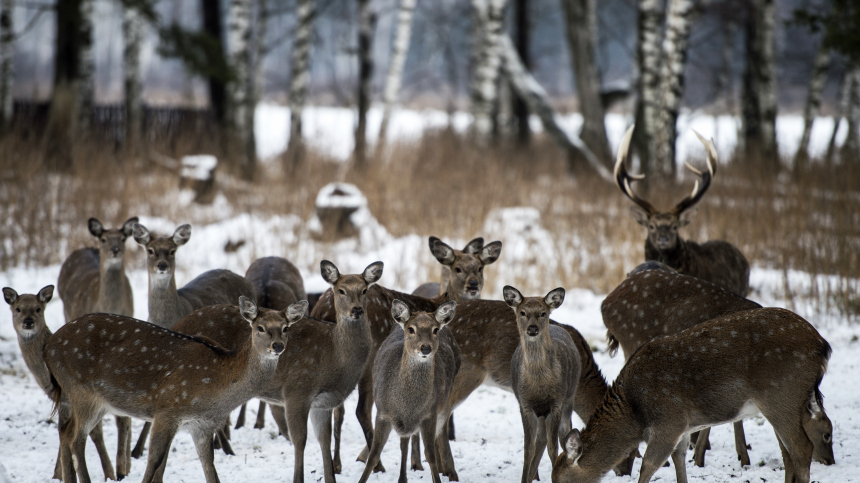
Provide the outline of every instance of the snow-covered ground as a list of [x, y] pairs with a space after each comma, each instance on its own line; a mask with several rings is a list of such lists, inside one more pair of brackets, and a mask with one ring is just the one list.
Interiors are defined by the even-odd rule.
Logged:
[[[375, 259], [387, 263], [381, 284], [407, 292], [437, 273], [423, 237], [416, 235], [394, 238], [371, 219], [364, 222], [373, 229], [363, 231], [360, 238], [331, 244], [316, 243], [303, 229], [304, 221], [292, 215], [264, 218], [236, 213], [220, 223], [195, 227], [190, 242], [178, 251], [177, 284], [182, 285], [201, 272], [214, 268], [229, 268], [241, 274], [257, 256], [281, 255], [298, 262], [310, 292], [326, 288], [316, 269], [321, 258], [331, 258], [344, 273], [357, 272]], [[48, 420], [52, 405], [29, 374], [21, 358], [8, 310], [0, 309], [0, 482], [47, 482], [51, 477], [58, 444], [56, 424]], [[520, 478], [523, 452], [521, 421], [513, 395], [497, 388], [481, 387], [456, 411], [457, 441], [451, 444], [461, 481], [515, 481]], [[828, 467], [813, 462], [812, 480], [827, 482], [860, 481], [860, 400], [856, 376], [860, 359], [860, 327], [834, 314], [814, 314], [795, 300], [796, 309], [818, 328], [835, 349], [821, 389], [825, 397], [825, 408], [834, 424], [834, 449], [837, 465]], [[705, 469], [687, 465], [690, 481], [778, 482], [784, 479], [780, 452], [769, 423], [760, 417], [748, 420], [745, 425], [753, 465], [741, 469], [735, 457], [731, 426], [717, 427], [711, 433], [711, 446]], [[222, 481], [292, 481], [293, 446], [279, 435], [270, 416], [265, 429], [259, 431], [248, 426], [233, 432], [234, 457], [216, 451], [215, 464]], [[556, 320], [575, 326], [598, 349], [593, 355], [610, 382], [622, 367], [622, 358], [607, 356], [599, 307], [604, 295], [568, 286], [564, 305], [552, 314]], [[523, 227], [504, 226], [500, 231], [528, 231], [535, 241], [519, 244], [507, 240], [499, 263], [487, 268], [496, 282], [486, 288], [485, 298], [499, 298], [505, 279], [519, 274], [529, 263], [528, 247], [549, 242], [530, 209], [522, 209], [519, 217], [491, 216], [485, 228], [490, 231], [510, 217]], [[165, 476], [168, 481], [203, 481], [203, 475], [190, 435], [180, 431], [174, 442]], [[357, 481], [365, 465], [354, 460], [365, 444], [354, 414], [356, 394], [347, 399], [347, 417], [343, 433], [343, 481]], [[0, 286], [11, 286], [21, 293], [34, 293], [44, 286], [56, 283], [59, 265], [34, 268], [23, 267], [0, 273]], [[754, 268], [751, 281], [758, 301], [765, 305], [784, 306], [782, 271]], [[146, 319], [147, 278], [141, 266], [144, 251], [129, 240], [128, 255], [134, 262], [129, 275], [135, 293], [135, 317]], [[392, 435], [381, 458], [389, 471], [371, 476], [371, 481], [397, 481], [400, 446]], [[310, 436], [305, 456], [305, 473], [309, 481], [322, 481], [321, 455], [314, 436]], [[62, 302], [55, 298], [45, 311], [50, 328], [55, 330], [63, 324]], [[227, 240], [250, 231], [258, 234], [235, 253], [225, 254], [222, 248]], [[172, 232], [175, 226], [165, 219], [141, 217], [141, 222], [156, 232]], [[100, 480], [101, 473], [94, 447], [88, 443], [88, 461], [91, 475]], [[111, 418], [106, 418], [105, 437], [109, 448], [115, 448], [116, 431]], [[142, 480], [145, 461], [134, 461], [129, 481]], [[674, 481], [673, 468], [662, 468], [654, 480]], [[635, 482], [639, 461], [632, 477], [607, 476], [604, 481]], [[539, 471], [546, 482], [550, 473], [550, 461], [544, 456]], [[411, 480], [429, 480], [428, 472], [409, 472]], [[543, 274], [546, 290], [557, 286], [558, 282]], [[136, 421], [134, 427], [135, 438], [143, 423]], [[249, 404], [251, 422], [257, 406]], [[451, 240], [453, 246], [461, 246], [465, 241]]]

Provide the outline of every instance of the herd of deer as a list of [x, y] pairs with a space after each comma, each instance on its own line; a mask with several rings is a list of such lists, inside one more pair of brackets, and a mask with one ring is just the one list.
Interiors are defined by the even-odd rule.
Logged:
[[[513, 391], [519, 404], [524, 433], [523, 483], [538, 479], [538, 465], [545, 448], [553, 464], [553, 482], [597, 482], [610, 470], [630, 475], [640, 441], [647, 442], [638, 482], [646, 482], [671, 457], [679, 483], [686, 483], [684, 456], [692, 433], [698, 432], [694, 463], [703, 466], [709, 426], [733, 422], [740, 464], [750, 464], [741, 419], [760, 413], [772, 424], [785, 463], [785, 482], [809, 482], [811, 459], [833, 465], [832, 425], [824, 411], [819, 387], [832, 349], [811, 324], [788, 310], [764, 307], [746, 299], [750, 265], [736, 248], [723, 240], [697, 244], [677, 236], [713, 178], [718, 158], [712, 141], [700, 138], [706, 148], [708, 170], [697, 172], [702, 182], [670, 212], [660, 212], [633, 192], [625, 165], [632, 127], [622, 141], [614, 171], [619, 188], [635, 203], [634, 218], [648, 229], [645, 263], [634, 270], [601, 304], [611, 354], [622, 350], [627, 363], [609, 387], [581, 333], [548, 317], [565, 299], [560, 287], [541, 297], [524, 297], [516, 288], [505, 286], [502, 301], [482, 300], [483, 268], [500, 258], [502, 243], [475, 238], [460, 251], [431, 236], [430, 250], [443, 267], [442, 283], [421, 285], [412, 295], [379, 286], [384, 264], [372, 263], [360, 274], [341, 274], [333, 262], [321, 261], [321, 276], [331, 286], [310, 309], [299, 270], [282, 257], [255, 260], [243, 277], [226, 270], [208, 270], [178, 290], [174, 276], [177, 249], [190, 241], [191, 225], [180, 225], [171, 236], [154, 236], [133, 217], [118, 229], [107, 229], [93, 217], [88, 228], [101, 247], [76, 250], [63, 263], [57, 285], [67, 323], [53, 335], [45, 323], [44, 308], [53, 296], [53, 285], [29, 296], [4, 287], [24, 361], [58, 411], [60, 448], [53, 478], [90, 482], [84, 451], [88, 435], [96, 444], [106, 479], [124, 478], [130, 472], [131, 456], [139, 457], [151, 427], [150, 448], [143, 482], [162, 481], [171, 441], [181, 427], [191, 432], [208, 483], [219, 481], [213, 463], [215, 447], [229, 451], [229, 413], [255, 396], [269, 405], [280, 431], [294, 446], [294, 482], [302, 482], [308, 418], [321, 447], [325, 482], [332, 483], [341, 469], [340, 440], [344, 399], [358, 386], [357, 416], [368, 446], [359, 458], [366, 463], [360, 482], [384, 469], [379, 457], [392, 429], [401, 437], [400, 481], [404, 483], [411, 436], [411, 469], [422, 469], [419, 433], [434, 482], [458, 480], [450, 444], [454, 436], [452, 411], [483, 383]], [[146, 250], [149, 285], [149, 322], [133, 319], [132, 290], [124, 272], [125, 239], [130, 236]], [[113, 468], [103, 441], [101, 422], [107, 412], [115, 415], [118, 428], [117, 473]], [[131, 452], [131, 417], [148, 421], [138, 444]], [[581, 432], [570, 427], [574, 410], [587, 425]], [[261, 404], [256, 427], [262, 427], [265, 406]]]

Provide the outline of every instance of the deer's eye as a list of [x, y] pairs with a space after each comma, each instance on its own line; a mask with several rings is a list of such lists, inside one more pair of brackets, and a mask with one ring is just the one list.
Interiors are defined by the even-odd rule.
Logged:
[[106, 243], [106, 240], [103, 238], [100, 239], [102, 243]]
[[38, 307], [36, 310], [36, 313], [40, 313], [41, 311], [40, 307], [39, 309]]
[[432, 333], [435, 335], [438, 334], [439, 330], [438, 328], [434, 328]]
[[546, 315], [546, 312], [542, 312], [541, 315], [541, 317], [546, 317], [547, 313]]
[[520, 314], [521, 316], [525, 317], [525, 315], [526, 315], [524, 311], [521, 311]]
[[16, 308], [16, 312], [20, 313], [21, 312], [20, 308]]
[[342, 289], [338, 289], [338, 291], [341, 295], [345, 295], [345, 291]]
[[365, 289], [362, 291], [362, 295], [366, 294], [367, 293], [367, 289]]
[[462, 270], [459, 268], [455, 268], [455, 272], [458, 273], [462, 273]]
[[261, 326], [257, 326], [257, 328], [258, 332], [262, 332], [261, 333], [265, 332], [265, 329]]
[[656, 227], [652, 224], [650, 224], [649, 227], [650, 230], [654, 230], [655, 228]]
[[282, 330], [283, 333], [287, 333], [289, 329], [289, 327], [288, 326], [284, 326]]
[[478, 272], [481, 273], [482, 273], [483, 269], [483, 267], [479, 267]]
[[831, 434], [829, 433], [825, 433], [823, 436], [823, 440], [825, 443], [829, 443], [831, 440]]
[[147, 253], [150, 255], [154, 255], [154, 250], [152, 249], [147, 249]]
[[409, 326], [408, 330], [410, 334], [414, 334], [415, 332], [414, 328], [410, 327]]
[[170, 256], [174, 256], [176, 252], [175, 248], [174, 250], [171, 250], [169, 254]]

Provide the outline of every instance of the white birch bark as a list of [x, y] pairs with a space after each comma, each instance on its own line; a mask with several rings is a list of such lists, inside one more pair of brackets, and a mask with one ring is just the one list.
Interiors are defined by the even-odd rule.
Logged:
[[795, 157], [795, 170], [800, 169], [805, 164], [809, 157], [808, 149], [813, 123], [815, 118], [818, 114], [821, 102], [821, 96], [826, 80], [826, 75], [830, 60], [830, 50], [826, 48], [822, 42], [817, 51], [810, 76], [807, 101], [804, 110], [804, 128], [798, 150]]
[[252, 117], [255, 100], [253, 96], [253, 66], [251, 53], [252, 15], [251, 0], [231, 0], [229, 9], [228, 38], [228, 49], [230, 64], [233, 68], [234, 78], [228, 85], [228, 113], [229, 129], [233, 130], [231, 144], [239, 148], [240, 164], [242, 176], [246, 179], [252, 179], [256, 161], [255, 157], [250, 157], [246, 151], [249, 139], [253, 139], [253, 122], [248, 122]]
[[13, 61], [14, 57], [15, 41], [13, 16], [14, 0], [1, 0], [0, 5], [0, 49], [0, 130], [6, 130], [11, 123], [13, 114], [13, 105], [12, 90], [14, 78], [14, 66]]
[[95, 72], [93, 26], [93, 20], [94, 0], [81, 0], [80, 5], [79, 43], [78, 75], [75, 98], [75, 106], [77, 129], [78, 133], [86, 133], [90, 127], [94, 103], [94, 84]]
[[852, 69], [849, 65], [843, 76], [836, 113], [834, 115], [834, 125], [825, 158], [826, 165], [832, 163], [834, 154], [836, 150], [836, 139], [843, 116], [847, 113], [850, 100], [851, 89], [853, 82]]
[[747, 76], [745, 80], [744, 117], [744, 126], [745, 148], [748, 154], [755, 158], [761, 157], [773, 170], [779, 170], [779, 161], [777, 155], [775, 125], [777, 108], [774, 47], [775, 9], [774, 0], [751, 0], [752, 16], [748, 30]]
[[639, 72], [638, 85], [638, 99], [636, 113], [636, 127], [633, 140], [642, 164], [642, 171], [647, 174], [657, 171], [655, 146], [654, 142], [655, 130], [659, 120], [659, 110], [658, 89], [661, 33], [662, 17], [660, 8], [661, 0], [638, 0], [638, 68]]
[[122, 27], [124, 41], [123, 62], [125, 117], [125, 140], [128, 146], [138, 147], [143, 128], [142, 72], [141, 74], [140, 56], [143, 39], [144, 20], [138, 8], [128, 5], [124, 10]]
[[290, 136], [288, 143], [288, 152], [299, 155], [302, 144], [302, 114], [307, 98], [307, 94], [310, 81], [310, 57], [313, 28], [313, 21], [315, 14], [315, 0], [297, 0], [297, 22], [291, 60], [291, 77], [289, 89], [289, 102], [291, 114]]
[[544, 90], [524, 67], [512, 42], [507, 36], [501, 36], [499, 43], [502, 59], [502, 71], [518, 96], [526, 101], [530, 112], [538, 115], [545, 129], [555, 141], [559, 143], [569, 154], [574, 154], [583, 158], [601, 177], [610, 182], [614, 182], [612, 174], [585, 144], [579, 137], [564, 130], [558, 116], [549, 104], [548, 97]]
[[484, 142], [492, 132], [494, 124], [492, 117], [498, 94], [497, 86], [500, 64], [500, 43], [502, 38], [503, 16], [506, 0], [472, 0], [473, 16], [473, 68], [471, 84], [472, 109], [474, 121], [473, 130], [480, 142]]
[[665, 32], [662, 44], [662, 60], [660, 65], [658, 89], [659, 113], [654, 131], [655, 154], [656, 154], [655, 166], [665, 174], [675, 175], [675, 156], [676, 124], [684, 89], [686, 60], [694, 6], [692, 0], [669, 0]]
[[387, 139], [388, 125], [393, 107], [397, 101], [402, 81], [403, 71], [409, 48], [413, 16], [417, 0], [401, 0], [398, 7], [394, 40], [392, 44], [390, 58], [383, 97], [383, 114], [376, 149], [378, 154], [384, 149]]

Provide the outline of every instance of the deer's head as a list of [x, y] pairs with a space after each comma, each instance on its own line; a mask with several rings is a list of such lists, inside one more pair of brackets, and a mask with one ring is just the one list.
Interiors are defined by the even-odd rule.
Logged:
[[321, 274], [324, 280], [331, 285], [335, 309], [339, 320], [350, 321], [364, 320], [367, 289], [381, 278], [383, 271], [383, 263], [378, 261], [368, 265], [361, 274], [352, 274], [342, 275], [334, 264], [326, 259], [320, 263]]
[[432, 360], [439, 346], [439, 331], [453, 319], [456, 305], [456, 301], [449, 301], [439, 306], [433, 315], [423, 312], [411, 314], [407, 305], [402, 301], [395, 299], [392, 303], [391, 313], [394, 319], [404, 331], [404, 354], [408, 356], [411, 361], [422, 362]]
[[260, 355], [267, 358], [277, 358], [285, 349], [290, 335], [289, 331], [290, 327], [304, 318], [307, 311], [308, 302], [304, 300], [296, 302], [283, 311], [277, 311], [258, 307], [252, 300], [240, 295], [239, 302], [240, 315], [251, 325], [253, 339], [252, 344]]
[[674, 249], [679, 243], [678, 230], [689, 224], [696, 211], [695, 206], [705, 194], [715, 174], [717, 162], [717, 154], [713, 141], [705, 140], [701, 135], [693, 131], [705, 147], [707, 154], [707, 171], [700, 171], [686, 163], [687, 168], [701, 178], [701, 185], [697, 179], [691, 194], [684, 198], [668, 211], [660, 211], [656, 209], [648, 202], [636, 194], [631, 187], [632, 182], [643, 179], [645, 175], [632, 175], [627, 172], [625, 165], [634, 128], [632, 125], [625, 134], [618, 152], [614, 175], [616, 182], [623, 193], [638, 205], [630, 208], [636, 222], [648, 229], [648, 239], [653, 246], [661, 251]]
[[135, 241], [147, 250], [147, 268], [150, 278], [159, 281], [167, 281], [173, 277], [175, 270], [175, 257], [177, 248], [189, 242], [191, 234], [191, 225], [185, 224], [178, 227], [172, 236], [165, 236], [153, 237], [147, 228], [136, 222], [133, 226], [133, 234]]
[[48, 285], [40, 290], [37, 295], [27, 294], [19, 295], [14, 289], [7, 287], [2, 289], [5, 301], [10, 305], [14, 327], [17, 334], [21, 340], [26, 341], [47, 328], [44, 314], [46, 305], [52, 298], [54, 287], [53, 285]]
[[506, 285], [503, 289], [503, 296], [506, 303], [515, 311], [518, 329], [522, 341], [536, 341], [540, 335], [548, 331], [550, 313], [563, 303], [565, 292], [564, 288], [556, 288], [543, 297], [531, 297], [525, 298], [516, 288]]
[[450, 277], [447, 284], [447, 291], [452, 299], [459, 302], [468, 300], [479, 299], [484, 282], [483, 271], [484, 266], [494, 263], [499, 257], [503, 245], [499, 240], [483, 246], [483, 238], [477, 238], [471, 241], [462, 251], [456, 250], [435, 237], [430, 237], [429, 241], [431, 252], [438, 261], [450, 269]]
[[125, 241], [133, 232], [133, 226], [139, 221], [138, 217], [132, 217], [125, 222], [120, 228], [110, 229], [105, 228], [97, 218], [90, 218], [88, 221], [88, 228], [91, 234], [99, 240], [99, 246], [100, 260], [108, 266], [122, 265], [125, 253]]

